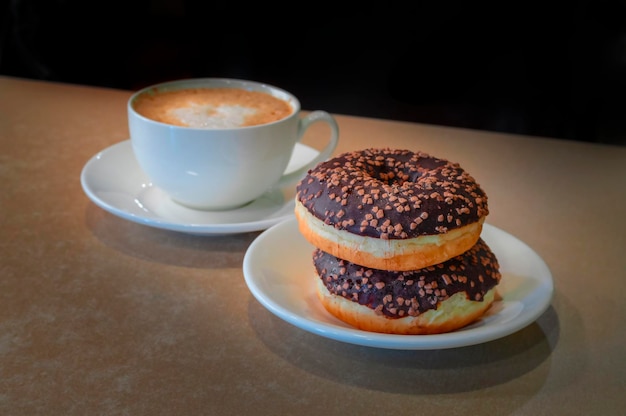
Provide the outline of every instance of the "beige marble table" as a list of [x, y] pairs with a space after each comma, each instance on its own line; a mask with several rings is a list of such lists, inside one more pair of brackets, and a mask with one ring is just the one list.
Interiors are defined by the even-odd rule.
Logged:
[[[247, 249], [260, 232], [215, 236], [199, 236], [164, 230], [125, 220], [96, 206], [83, 191], [79, 177], [86, 162], [99, 151], [128, 138], [125, 103], [132, 92], [0, 77], [0, 400], [0, 415], [317, 415], [378, 414], [397, 415], [624, 415], [626, 402], [626, 147], [511, 135], [337, 115], [342, 137], [336, 153], [372, 146], [407, 147], [457, 161], [478, 179], [490, 197], [490, 213], [487, 222], [521, 239], [540, 255], [552, 271], [555, 289], [550, 307], [532, 324], [506, 337], [472, 346], [437, 350], [390, 350], [344, 343], [309, 333], [274, 316], [253, 297], [244, 280], [242, 262]], [[324, 132], [314, 130], [305, 141], [315, 147]]]

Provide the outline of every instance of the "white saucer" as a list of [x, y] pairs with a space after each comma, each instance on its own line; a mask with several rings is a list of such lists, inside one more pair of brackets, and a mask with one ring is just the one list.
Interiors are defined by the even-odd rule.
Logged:
[[245, 254], [243, 268], [245, 280], [254, 297], [271, 312], [286, 321], [300, 328], [318, 335], [343, 342], [367, 346], [392, 349], [420, 350], [454, 348], [487, 342], [514, 333], [535, 321], [549, 306], [553, 293], [553, 280], [549, 269], [543, 260], [527, 245], [513, 236], [489, 224], [484, 225], [482, 237], [498, 258], [503, 277], [497, 291], [502, 299], [496, 301], [481, 320], [460, 330], [444, 334], [426, 335], [397, 335], [376, 333], [360, 330], [342, 322], [327, 312], [318, 300], [315, 290], [315, 272], [312, 260], [313, 247], [299, 233], [296, 220], [292, 218], [268, 229], [255, 239]]
[[[129, 139], [111, 146], [92, 157], [83, 168], [81, 175], [81, 184], [88, 197], [98, 206], [111, 213], [127, 220], [153, 227], [199, 235], [213, 235], [239, 233], [263, 230], [292, 216], [294, 207], [295, 186], [270, 191], [246, 206], [229, 211], [206, 211], [190, 209], [174, 202], [162, 191], [151, 183], [139, 166], [134, 156]], [[292, 171], [308, 162], [319, 154], [317, 150], [302, 144], [297, 144], [286, 171]]]

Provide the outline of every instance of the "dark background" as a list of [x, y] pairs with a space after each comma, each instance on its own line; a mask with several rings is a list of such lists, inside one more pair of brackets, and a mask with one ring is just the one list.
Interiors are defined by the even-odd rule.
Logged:
[[277, 7], [270, 4], [189, 0], [91, 1], [67, 0], [0, 0], [0, 74], [20, 77], [133, 90], [156, 82], [189, 77], [227, 77], [251, 79], [280, 86], [298, 95], [305, 110], [323, 109], [336, 113], [419, 122], [626, 146], [626, 1], [516, 2], [404, 2], [354, 3], [356, 8], [341, 7], [342, 3], [303, 2], [285, 3]]

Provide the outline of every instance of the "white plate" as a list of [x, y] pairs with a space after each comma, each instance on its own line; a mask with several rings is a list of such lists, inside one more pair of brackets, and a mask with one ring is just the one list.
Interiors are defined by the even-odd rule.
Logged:
[[[264, 230], [293, 215], [295, 192], [295, 186], [272, 190], [246, 206], [232, 210], [222, 211], [206, 211], [190, 209], [174, 202], [161, 190], [151, 183], [139, 166], [134, 156], [129, 139], [111, 146], [92, 157], [83, 168], [81, 175], [81, 184], [86, 194], [94, 203], [110, 213], [131, 221], [153, 227], [199, 235], [213, 235], [239, 233]], [[320, 152], [303, 144], [297, 144], [286, 172], [294, 170], [317, 156]]]
[[452, 348], [472, 345], [489, 341], [514, 333], [535, 321], [549, 306], [553, 293], [553, 280], [549, 269], [543, 260], [526, 244], [509, 234], [489, 224], [484, 225], [482, 237], [498, 258], [503, 277], [497, 289], [501, 299], [496, 301], [483, 318], [471, 325], [450, 333], [429, 335], [401, 335], [374, 333], [357, 329], [340, 321], [326, 311], [318, 300], [315, 290], [315, 273], [312, 257], [313, 247], [299, 233], [296, 220], [292, 218], [265, 231], [252, 242], [244, 257], [243, 268], [245, 280], [254, 297], [271, 312], [286, 321], [300, 328], [321, 336], [344, 342], [367, 346], [392, 349], [420, 350]]

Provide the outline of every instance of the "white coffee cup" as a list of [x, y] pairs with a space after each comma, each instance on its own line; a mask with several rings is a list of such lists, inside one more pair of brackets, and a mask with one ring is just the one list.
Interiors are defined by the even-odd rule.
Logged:
[[[169, 195], [175, 202], [194, 209], [213, 210], [234, 209], [258, 198], [270, 189], [296, 182], [311, 168], [331, 155], [338, 143], [339, 129], [335, 119], [327, 112], [318, 110], [301, 117], [300, 101], [292, 94], [277, 87], [252, 81], [220, 78], [199, 78], [167, 82], [147, 87], [134, 93], [129, 100], [127, 105], [130, 135], [133, 151], [140, 166], [154, 185]], [[291, 109], [286, 117], [268, 123], [248, 126], [230, 125], [225, 127], [183, 126], [155, 120], [138, 113], [134, 106], [138, 98], [167, 91], [199, 88], [232, 88], [266, 93], [288, 103]], [[317, 156], [305, 165], [287, 174], [285, 172], [296, 144], [301, 141], [306, 130], [314, 123], [325, 122], [330, 126], [330, 140]], [[232, 113], [227, 119], [237, 119], [245, 107], [229, 106]], [[192, 110], [183, 110], [197, 119], [197, 113], [204, 111], [204, 107], [195, 106]]]

